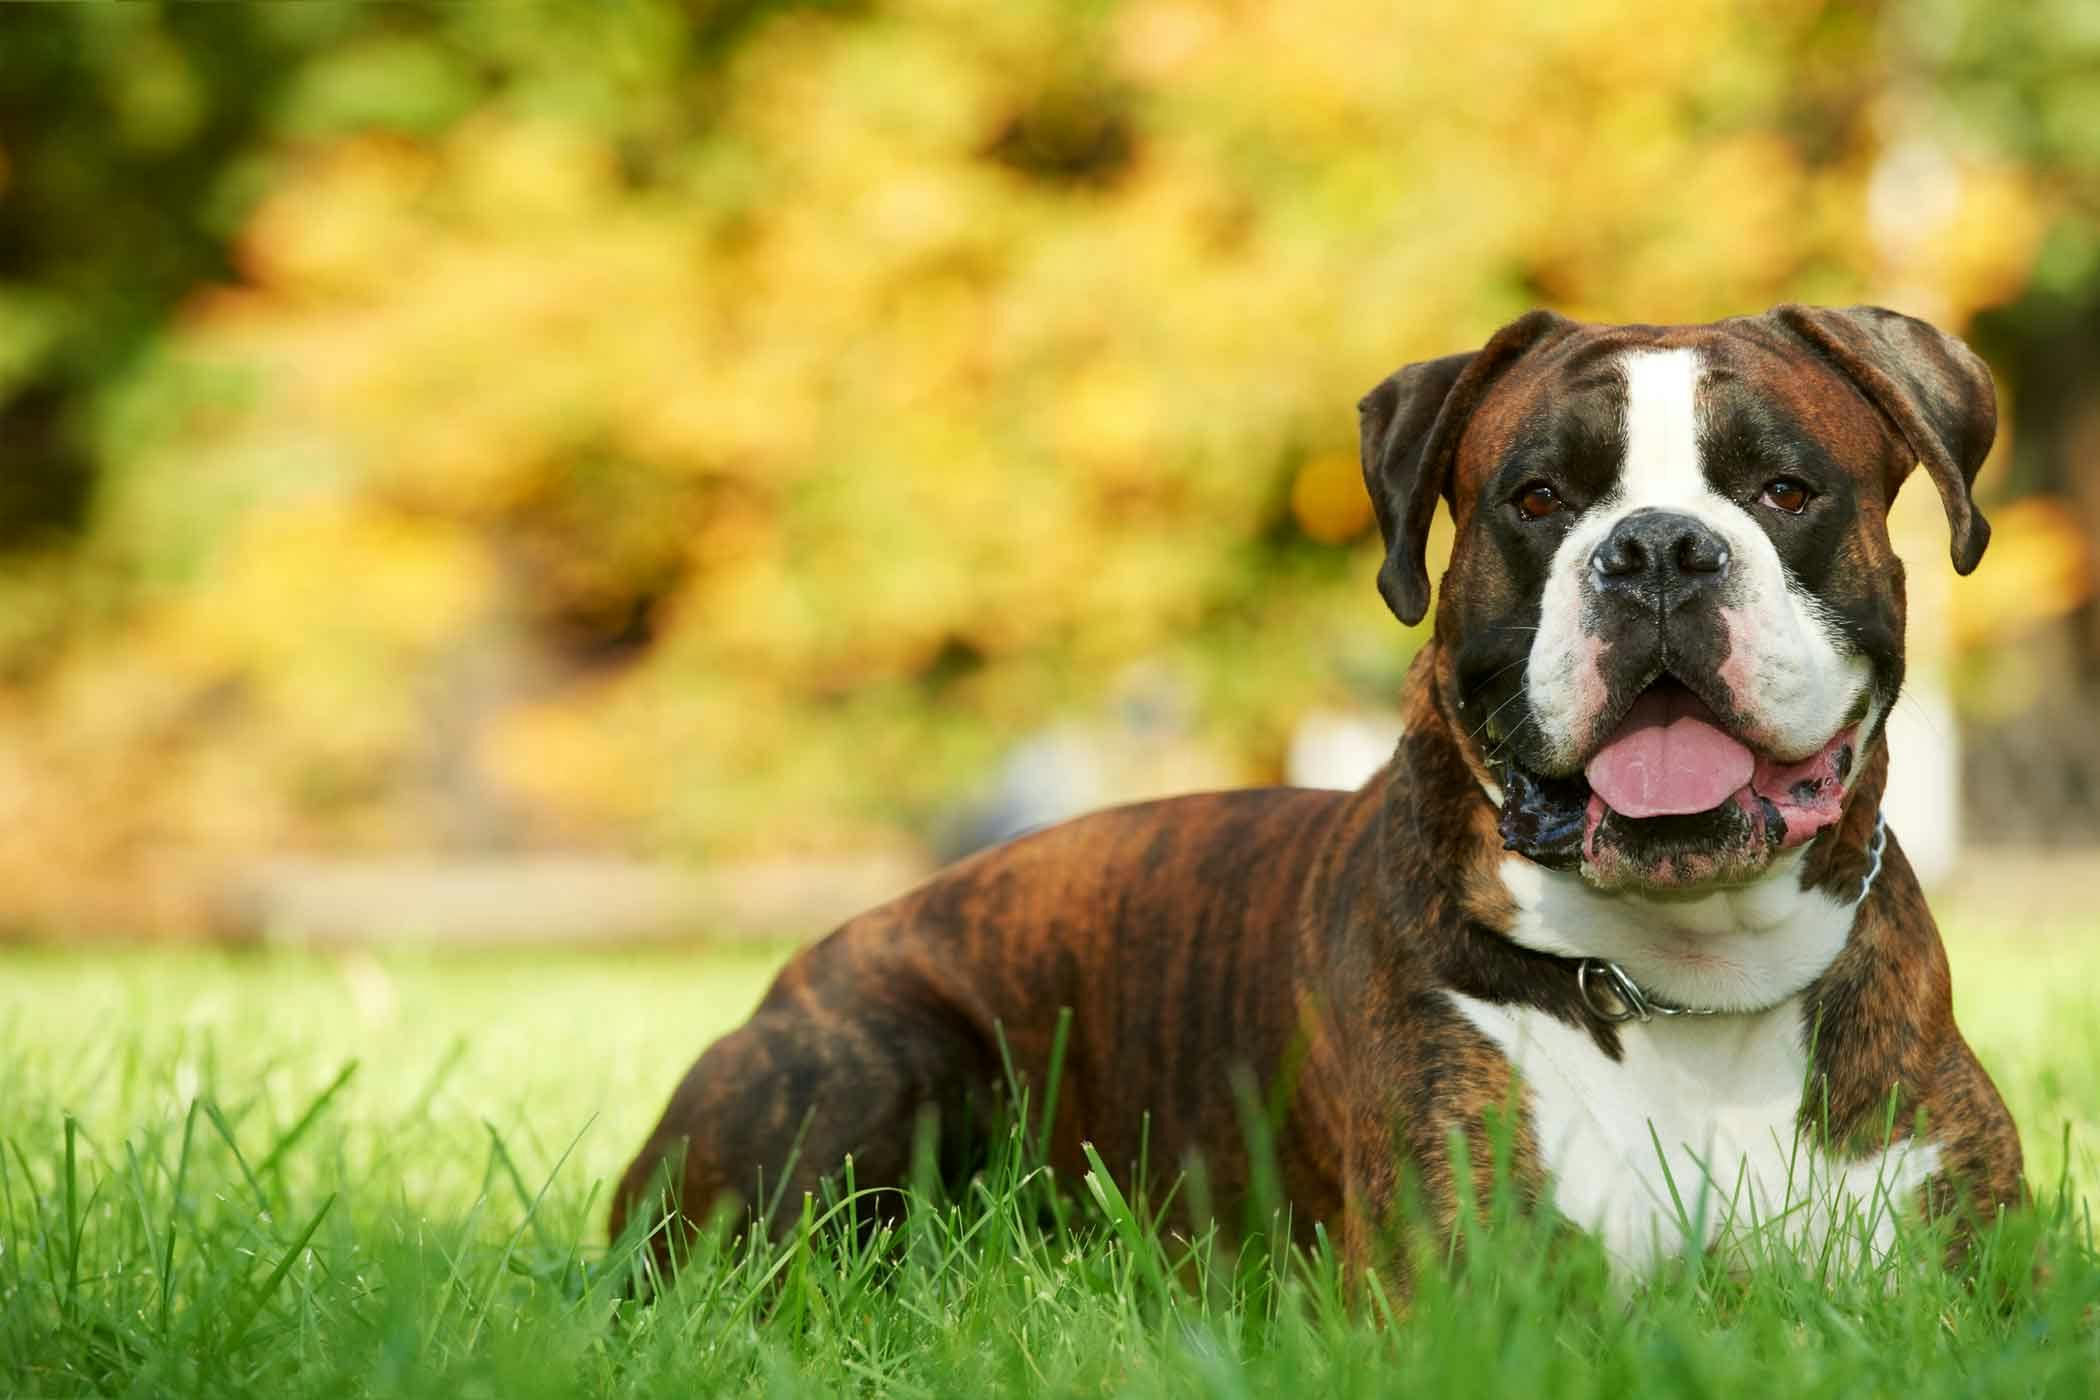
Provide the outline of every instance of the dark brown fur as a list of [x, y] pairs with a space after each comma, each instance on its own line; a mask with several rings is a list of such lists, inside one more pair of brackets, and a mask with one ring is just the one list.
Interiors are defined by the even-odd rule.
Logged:
[[[660, 1159], [683, 1162], [678, 1191], [686, 1216], [700, 1220], [727, 1198], [751, 1205], [782, 1187], [791, 1203], [852, 1154], [860, 1187], [903, 1184], [921, 1107], [936, 1106], [948, 1126], [988, 1122], [1002, 1091], [1001, 1035], [1022, 1078], [1043, 1086], [1061, 1007], [1073, 1012], [1050, 1156], [1057, 1172], [1076, 1180], [1088, 1141], [1112, 1167], [1133, 1174], [1143, 1151], [1155, 1181], [1199, 1159], [1221, 1211], [1249, 1187], [1241, 1085], [1285, 1107], [1274, 1137], [1281, 1185], [1302, 1235], [1317, 1221], [1338, 1229], [1351, 1268], [1403, 1262], [1381, 1248], [1403, 1171], [1412, 1176], [1431, 1222], [1447, 1226], [1457, 1203], [1447, 1144], [1466, 1137], [1481, 1193], [1492, 1157], [1488, 1122], [1513, 1101], [1509, 1065], [1441, 993], [1534, 1004], [1589, 1030], [1613, 1054], [1616, 1033], [1583, 1009], [1569, 965], [1502, 937], [1508, 899], [1492, 872], [1501, 854], [1493, 817], [1432, 694], [1439, 653], [1431, 648], [1409, 679], [1409, 732], [1393, 762], [1359, 793], [1277, 789], [1200, 795], [1102, 812], [1011, 843], [954, 866], [920, 889], [851, 922], [789, 964], [748, 1024], [700, 1057], [622, 1183], [610, 1224], [617, 1235]], [[1940, 1199], [1993, 1207], [2020, 1199], [2019, 1151], [2009, 1118], [1953, 1023], [1946, 959], [1914, 878], [1894, 842], [1854, 941], [1808, 995], [1822, 1086], [1803, 1099], [1803, 1125], [1863, 1152], [1879, 1146], [1895, 1093], [1897, 1137], [1923, 1114], [1945, 1149]], [[1872, 806], [1811, 852], [1817, 872], [1857, 887]], [[1539, 1165], [1520, 1117], [1512, 1166], [1519, 1183], [1539, 1184]]]
[[[1379, 507], [1396, 555], [1385, 582], [1397, 608], [1427, 608], [1407, 534], [1428, 522], [1421, 491], [1449, 493], [1462, 530], [1434, 639], [1413, 666], [1403, 699], [1407, 733], [1392, 761], [1357, 793], [1277, 789], [1199, 795], [1097, 813], [976, 856], [846, 925], [790, 962], [747, 1025], [713, 1045], [692, 1067], [619, 1187], [610, 1222], [617, 1236], [666, 1163], [687, 1220], [811, 1192], [850, 1155], [860, 1188], [902, 1185], [926, 1111], [938, 1114], [944, 1161], [966, 1171], [974, 1136], [1000, 1111], [1003, 1041], [1018, 1075], [1041, 1092], [1062, 1010], [1072, 1013], [1049, 1157], [1067, 1179], [1084, 1172], [1083, 1142], [1128, 1178], [1145, 1159], [1153, 1186], [1198, 1161], [1221, 1215], [1250, 1190], [1246, 1104], [1275, 1105], [1275, 1163], [1300, 1236], [1320, 1222], [1339, 1235], [1350, 1270], [1405, 1267], [1387, 1241], [1404, 1176], [1435, 1227], [1447, 1226], [1460, 1199], [1448, 1144], [1464, 1139], [1481, 1189], [1491, 1164], [1488, 1124], [1517, 1099], [1508, 1062], [1444, 994], [1529, 1004], [1589, 1031], [1605, 1054], [1618, 1057], [1617, 1033], [1583, 1006], [1569, 961], [1523, 948], [1504, 935], [1512, 916], [1481, 750], [1460, 722], [1450, 640], [1465, 624], [1457, 606], [1501, 612], [1494, 561], [1468, 554], [1465, 524], [1488, 462], [1542, 390], [1525, 349], [1599, 337], [1719, 336], [1713, 328], [1597, 330], [1541, 315], [1504, 333], [1492, 382], [1453, 358], [1403, 372], [1365, 403], [1446, 444], [1443, 467], [1417, 451]], [[1924, 1126], [1944, 1147], [1931, 1205], [1989, 1210], [2021, 1199], [2020, 1152], [2008, 1115], [1953, 1023], [1945, 953], [1914, 876], [1895, 840], [1847, 948], [1807, 994], [1816, 1076], [1800, 1115], [1840, 1153], [1878, 1148], [1892, 1107], [1898, 1136]], [[1819, 360], [1763, 317], [1728, 333], [1796, 356], [1799, 374], [1767, 382], [1862, 484], [1841, 567], [1865, 591], [1890, 578], [1883, 516], [1907, 447], [1831, 361], [1834, 331]], [[1811, 845], [1803, 879], [1834, 893], [1858, 889], [1887, 762], [1877, 745], [1844, 819]], [[1539, 1190], [1543, 1174], [1525, 1116], [1517, 1115], [1512, 1170], [1521, 1188]], [[1467, 419], [1450, 424], [1408, 396], [1470, 393]], [[1901, 610], [1900, 579], [1865, 601]], [[1367, 462], [1401, 429], [1369, 431]], [[1771, 380], [1776, 361], [1765, 355], [1744, 362]]]

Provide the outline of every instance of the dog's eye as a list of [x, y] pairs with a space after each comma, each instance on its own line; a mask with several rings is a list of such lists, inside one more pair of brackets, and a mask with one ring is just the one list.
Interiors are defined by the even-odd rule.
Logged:
[[1768, 482], [1763, 489], [1760, 499], [1761, 504], [1788, 514], [1797, 515], [1803, 513], [1815, 494], [1807, 485], [1793, 478], [1781, 477]]
[[1533, 482], [1523, 488], [1515, 499], [1516, 507], [1525, 518], [1533, 520], [1542, 519], [1566, 509], [1566, 504], [1551, 487], [1541, 482]]

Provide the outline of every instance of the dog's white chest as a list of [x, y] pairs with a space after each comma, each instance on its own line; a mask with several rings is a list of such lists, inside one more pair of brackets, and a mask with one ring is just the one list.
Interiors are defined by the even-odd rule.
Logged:
[[1918, 1188], [1937, 1165], [1937, 1147], [1902, 1141], [1864, 1160], [1837, 1162], [1815, 1150], [1795, 1126], [1808, 1064], [1798, 997], [1757, 1015], [1659, 1019], [1620, 1027], [1621, 1060], [1608, 1058], [1588, 1033], [1533, 1008], [1488, 1003], [1452, 994], [1463, 1015], [1501, 1048], [1520, 1072], [1538, 1148], [1551, 1178], [1552, 1203], [1562, 1215], [1599, 1236], [1617, 1266], [1639, 1275], [1693, 1242], [1742, 1249], [1746, 1261], [1778, 1247], [1820, 1253], [1828, 1245], [1836, 1262], [1867, 1262], [1886, 1253], [1899, 1215], [1911, 1210]]

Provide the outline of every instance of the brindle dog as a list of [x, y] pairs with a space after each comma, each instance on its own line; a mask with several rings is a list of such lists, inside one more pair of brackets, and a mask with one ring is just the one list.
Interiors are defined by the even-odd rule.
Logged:
[[[851, 1157], [860, 1187], [903, 1184], [921, 1115], [936, 1112], [955, 1161], [1001, 1094], [1003, 1044], [1020, 1076], [1042, 1085], [1061, 1011], [1072, 1015], [1049, 1157], [1060, 1175], [1084, 1171], [1083, 1142], [1128, 1172], [1144, 1150], [1157, 1175], [1199, 1159], [1221, 1206], [1250, 1188], [1238, 1083], [1280, 1103], [1275, 1164], [1297, 1228], [1338, 1231], [1350, 1270], [1405, 1268], [1390, 1231], [1403, 1174], [1415, 1182], [1429, 1228], [1446, 1229], [1460, 1204], [1450, 1144], [1461, 1140], [1485, 1191], [1491, 1117], [1515, 1105], [1513, 1173], [1522, 1190], [1595, 1232], [1631, 1271], [1687, 1245], [1657, 1167], [1778, 1216], [1791, 1236], [1821, 1238], [1845, 1201], [1891, 1191], [1900, 1210], [1985, 1212], [2022, 1198], [2020, 1149], [2007, 1111], [1954, 1024], [1941, 939], [1899, 843], [1881, 821], [1885, 719], [1903, 681], [1904, 586], [1885, 522], [1899, 485], [1921, 463], [1947, 508], [1957, 571], [1975, 568], [1989, 533], [1970, 491], [1995, 429], [1988, 371], [1955, 339], [1893, 312], [1791, 307], [1690, 327], [1584, 325], [1534, 311], [1474, 351], [1402, 368], [1361, 402], [1364, 470], [1388, 550], [1379, 587], [1403, 623], [1429, 611], [1425, 542], [1440, 497], [1457, 525], [1433, 631], [1404, 684], [1405, 735], [1391, 761], [1357, 792], [1272, 789], [1189, 796], [1090, 815], [974, 856], [841, 928], [785, 967], [749, 1022], [708, 1049], [680, 1084], [614, 1199], [615, 1236], [667, 1160], [687, 1219], [782, 1186], [793, 1201]], [[1827, 1212], [1780, 1199], [1805, 1181]], [[1708, 1235], [1741, 1225], [1717, 1209]]]

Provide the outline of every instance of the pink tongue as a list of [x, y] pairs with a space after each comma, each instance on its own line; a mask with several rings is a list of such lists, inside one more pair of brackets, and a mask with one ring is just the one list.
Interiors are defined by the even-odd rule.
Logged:
[[1585, 772], [1595, 794], [1620, 815], [1633, 819], [1704, 812], [1719, 806], [1751, 780], [1755, 766], [1753, 751], [1715, 725], [1712, 712], [1690, 692], [1674, 687], [1646, 692], [1637, 700], [1612, 738], [1590, 761]]

